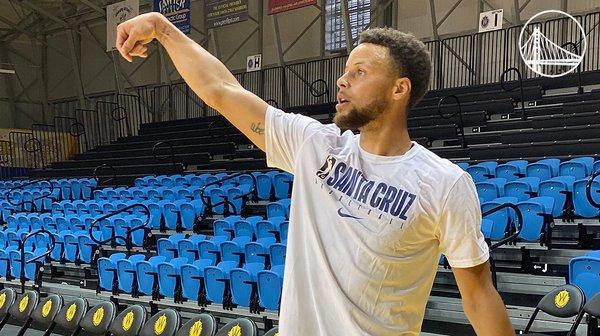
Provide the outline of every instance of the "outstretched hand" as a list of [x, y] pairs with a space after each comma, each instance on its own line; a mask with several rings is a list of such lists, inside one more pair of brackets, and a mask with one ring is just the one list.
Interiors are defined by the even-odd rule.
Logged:
[[116, 47], [122, 56], [130, 62], [132, 62], [133, 57], [147, 57], [147, 48], [146, 44], [150, 43], [153, 39], [157, 37], [157, 26], [162, 18], [162, 15], [157, 13], [146, 13], [133, 18], [118, 25], [117, 30]]

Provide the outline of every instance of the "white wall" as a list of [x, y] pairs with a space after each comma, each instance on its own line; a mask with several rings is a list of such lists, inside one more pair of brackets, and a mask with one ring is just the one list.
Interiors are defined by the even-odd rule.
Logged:
[[[86, 95], [115, 90], [118, 84], [122, 87], [145, 85], [178, 80], [178, 76], [165, 52], [163, 61], [159, 56], [158, 48], [154, 42], [150, 47], [151, 56], [146, 60], [137, 59], [132, 63], [125, 62], [115, 52], [114, 56], [120, 69], [130, 78], [130, 83], [121, 75], [115, 76], [115, 66], [112, 61], [113, 55], [105, 52], [106, 27], [104, 20], [99, 18], [77, 26], [75, 56], [80, 62], [81, 81]], [[253, 54], [263, 53], [263, 67], [275, 66], [279, 63], [273, 16], [267, 15], [266, 3], [260, 15], [260, 1], [248, 0], [250, 17], [263, 22], [262, 35], [257, 31], [240, 47], [242, 43], [259, 24], [252, 20], [214, 29], [215, 43], [204, 34], [204, 0], [192, 0], [192, 25], [200, 31], [193, 30], [189, 37], [206, 46], [234, 71], [245, 69], [246, 57]], [[54, 32], [46, 36], [47, 42], [51, 47], [47, 47], [48, 78], [47, 85], [49, 101], [77, 96], [79, 83], [76, 75], [72, 72], [73, 66], [70, 38], [71, 34], [57, 28], [56, 24], [51, 24]], [[25, 55], [34, 62], [34, 66], [25, 66], [26, 62], [9, 52], [12, 62], [25, 64], [17, 67], [22, 84], [12, 78], [15, 95], [20, 95], [23, 87], [34, 81], [34, 85], [27, 95], [21, 95], [21, 100], [42, 101], [44, 89], [40, 67], [42, 63], [41, 45], [22, 34], [19, 39], [9, 42], [9, 47]], [[429, 0], [397, 0], [398, 29], [409, 31], [423, 39], [433, 39]], [[439, 28], [439, 36], [452, 36], [474, 31], [477, 25], [479, 6], [479, 0], [464, 0]], [[323, 55], [322, 37], [324, 24], [320, 17], [315, 23], [284, 56], [284, 62], [290, 63], [319, 58]], [[286, 50], [314, 18], [319, 16], [320, 10], [314, 7], [306, 7], [278, 15], [282, 49]], [[7, 102], [0, 101], [0, 127], [5, 125], [28, 128], [33, 121], [42, 122], [42, 106], [30, 104], [17, 104], [17, 109], [25, 111], [11, 118]], [[544, 9], [555, 8], [560, 9], [561, 0], [532, 0], [521, 14], [521, 20], [525, 21], [534, 14]], [[568, 0], [567, 10], [573, 14], [600, 9], [600, 0]], [[512, 0], [486, 0], [495, 8], [504, 8], [506, 17], [511, 23], [516, 23]], [[457, 0], [435, 0], [435, 14], [439, 21]], [[13, 12], [8, 0], [0, 0], [0, 7], [3, 11], [2, 15], [16, 22], [20, 15]], [[4, 81], [0, 76], [0, 98], [7, 98], [8, 94]], [[323, 6], [324, 0], [318, 0], [319, 5]], [[92, 12], [89, 17], [99, 16]], [[0, 27], [11, 28], [1, 23]], [[491, 9], [485, 5], [484, 10]]]

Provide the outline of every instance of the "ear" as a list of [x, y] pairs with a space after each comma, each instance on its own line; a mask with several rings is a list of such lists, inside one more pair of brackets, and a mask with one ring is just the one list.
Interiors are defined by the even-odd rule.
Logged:
[[396, 100], [407, 100], [407, 102], [410, 97], [411, 89], [411, 84], [410, 80], [406, 77], [401, 77], [403, 78], [398, 78], [395, 82], [393, 95], [393, 99]]

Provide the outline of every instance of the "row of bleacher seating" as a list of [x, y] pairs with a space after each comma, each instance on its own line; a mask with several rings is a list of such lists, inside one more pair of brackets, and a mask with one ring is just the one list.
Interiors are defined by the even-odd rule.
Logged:
[[496, 161], [487, 161], [472, 165], [464, 162], [458, 163], [459, 166], [470, 174], [474, 182], [481, 182], [490, 178], [503, 178], [508, 181], [512, 181], [524, 177], [536, 177], [543, 181], [559, 176], [572, 176], [579, 180], [588, 177], [594, 172], [600, 171], [600, 160], [594, 161], [594, 157], [579, 157], [566, 161], [562, 162], [558, 159], [554, 158], [543, 159], [536, 162], [530, 163], [526, 160], [516, 160], [501, 164]]
[[[265, 173], [259, 172], [252, 172], [251, 174], [254, 178], [248, 175], [242, 175], [223, 181], [222, 185], [232, 184], [239, 185], [253, 185], [255, 178], [258, 199], [267, 200], [281, 199], [289, 197], [290, 190], [290, 186], [293, 181], [293, 175], [286, 172], [270, 171]], [[194, 174], [174, 175], [146, 176], [135, 180], [135, 187], [141, 188], [146, 187], [164, 187], [168, 188], [181, 187], [203, 187], [210, 184], [231, 176], [233, 174], [223, 173], [212, 174], [207, 173], [198, 175]]]
[[143, 295], [151, 295], [156, 298], [157, 292], [167, 298], [171, 298], [177, 301], [184, 300], [197, 301], [199, 305], [206, 305], [207, 303], [250, 307], [253, 300], [263, 309], [278, 310], [283, 280], [284, 264], [273, 264], [267, 268], [263, 262], [251, 262], [241, 263], [237, 261], [222, 261], [216, 264], [210, 259], [191, 260], [185, 257], [180, 257], [171, 259], [162, 255], [152, 257], [146, 260], [144, 255], [137, 254], [126, 258], [125, 253], [116, 253], [107, 258], [99, 258], [98, 263], [99, 289], [111, 291], [115, 294], [122, 292], [136, 296]]
[[[66, 301], [60, 294], [49, 294], [44, 299], [40, 293], [33, 291], [26, 291], [20, 295], [10, 288], [6, 288], [0, 291], [0, 317], [5, 321], [12, 318], [21, 329], [18, 334], [29, 334], [35, 325], [49, 335], [58, 327], [63, 333], [74, 335], [81, 334], [90, 335], [141, 336], [229, 336], [233, 335], [258, 336], [260, 332], [255, 322], [246, 318], [234, 319], [220, 328], [217, 320], [212, 314], [204, 313], [195, 316], [182, 325], [182, 318], [176, 310], [169, 308], [157, 312], [149, 318], [146, 309], [139, 305], [132, 305], [119, 312], [119, 306], [111, 301], [105, 301], [91, 307], [89, 301], [83, 298], [77, 298]], [[265, 336], [273, 336], [278, 332], [276, 327], [266, 331]]]
[[[589, 181], [590, 177], [578, 180], [572, 176], [558, 176], [541, 182], [538, 177], [529, 177], [521, 178], [508, 182], [503, 178], [493, 178], [476, 183], [480, 204], [501, 198], [502, 201], [508, 201], [513, 204], [529, 200], [534, 198], [545, 197], [551, 198], [553, 200], [544, 203], [552, 203], [550, 214], [556, 218], [561, 217], [565, 218], [572, 215], [584, 218], [594, 218], [600, 216], [600, 209], [595, 208], [589, 201], [586, 194], [586, 187]], [[595, 200], [598, 189], [600, 191], [600, 182], [593, 182], [591, 185], [592, 196]]]

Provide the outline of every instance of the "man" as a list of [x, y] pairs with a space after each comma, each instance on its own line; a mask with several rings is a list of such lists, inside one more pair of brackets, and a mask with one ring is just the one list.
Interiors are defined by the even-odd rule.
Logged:
[[[422, 43], [413, 36], [390, 29], [372, 29], [363, 33], [359, 44], [349, 56], [344, 74], [337, 81], [339, 91], [334, 124], [324, 125], [308, 117], [285, 113], [272, 107], [240, 85], [222, 63], [172, 25], [160, 14], [148, 13], [128, 21], [118, 26], [117, 47], [124, 58], [147, 57], [146, 44], [156, 38], [166, 49], [182, 77], [200, 98], [221, 113], [256, 145], [266, 152], [269, 165], [295, 174], [280, 318], [280, 335], [419, 335], [427, 300], [432, 287], [440, 254], [444, 254], [452, 267], [461, 294], [464, 309], [478, 335], [514, 335], [504, 304], [492, 284], [488, 259], [488, 250], [480, 231], [481, 212], [473, 182], [461, 169], [410, 140], [407, 128], [407, 112], [421, 99], [427, 90], [431, 69], [429, 56]], [[347, 131], [340, 134], [340, 129], [360, 129], [360, 136]]]

